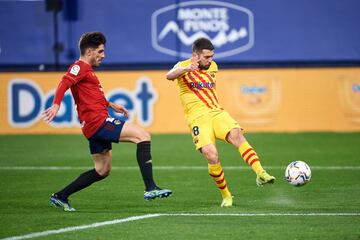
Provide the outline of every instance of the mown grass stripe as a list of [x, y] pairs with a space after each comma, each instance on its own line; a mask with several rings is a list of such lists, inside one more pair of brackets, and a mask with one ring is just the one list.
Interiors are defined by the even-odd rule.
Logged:
[[16, 236], [0, 239], [1, 240], [15, 240], [28, 239], [47, 236], [57, 234], [81, 230], [95, 228], [103, 226], [116, 224], [140, 220], [148, 218], [152, 218], [162, 216], [159, 214], [145, 214], [147, 215], [134, 216], [120, 219], [110, 220], [111, 221], [97, 222], [92, 224], [76, 226], [63, 228], [55, 230], [51, 230], [40, 232], [36, 232], [20, 236]]
[[[90, 165], [88, 166], [0, 166], [0, 170], [82, 170], [89, 169]], [[153, 169], [158, 170], [207, 170], [207, 166], [154, 166]], [[311, 166], [311, 170], [360, 170], [360, 166]], [[113, 166], [111, 170], [134, 170], [138, 171], [138, 166]], [[224, 166], [223, 169], [230, 170], [250, 170], [249, 166]], [[285, 170], [286, 166], [266, 166], [265, 169], [276, 170]]]
[[53, 230], [49, 230], [41, 232], [36, 232], [20, 236], [16, 236], [0, 239], [1, 240], [17, 240], [28, 239], [47, 236], [57, 234], [95, 228], [103, 226], [123, 223], [145, 219], [165, 216], [168, 217], [203, 217], [220, 216], [243, 217], [257, 217], [280, 216], [305, 216], [303, 217], [322, 216], [330, 217], [333, 216], [360, 216], [360, 213], [215, 213], [211, 214], [207, 213], [156, 213], [154, 214], [149, 214], [124, 218], [101, 222], [97, 222], [92, 224], [84, 225], [69, 227]]

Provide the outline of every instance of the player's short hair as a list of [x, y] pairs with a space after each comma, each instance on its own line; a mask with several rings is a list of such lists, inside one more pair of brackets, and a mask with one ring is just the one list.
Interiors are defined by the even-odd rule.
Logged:
[[85, 54], [86, 49], [91, 48], [97, 48], [102, 44], [104, 44], [105, 46], [106, 40], [106, 39], [103, 33], [99, 32], [86, 32], [80, 37], [79, 44], [80, 54], [83, 55]]
[[203, 49], [212, 50], [214, 50], [214, 47], [210, 40], [205, 38], [199, 38], [193, 43], [192, 47], [192, 51], [195, 52], [202, 52]]

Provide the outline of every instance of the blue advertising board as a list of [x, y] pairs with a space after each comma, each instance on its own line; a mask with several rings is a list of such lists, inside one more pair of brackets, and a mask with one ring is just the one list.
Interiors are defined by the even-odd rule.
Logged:
[[[222, 0], [217, 1], [205, 0], [180, 1], [170, 0], [155, 1], [143, 0], [122, 1], [114, 0], [64, 0], [62, 10], [58, 16], [59, 22], [59, 41], [63, 46], [63, 51], [59, 55], [60, 64], [68, 64], [78, 57], [77, 42], [82, 33], [88, 31], [102, 31], [107, 37], [105, 64], [155, 64], [174, 63], [179, 60], [190, 56], [192, 42], [199, 37], [206, 37], [211, 39], [216, 49], [215, 59], [219, 62], [227, 63], [246, 62], [291, 62], [301, 61], [305, 62], [328, 61], [360, 61], [360, 31], [358, 26], [360, 22], [360, 1], [356, 0], [336, 1], [337, 0], [297, 1], [276, 0], [260, 1], [247, 0], [237, 1]], [[0, 1], [0, 65], [15, 64], [51, 64], [54, 60], [54, 28], [53, 24], [54, 14], [46, 11], [45, 1]]]

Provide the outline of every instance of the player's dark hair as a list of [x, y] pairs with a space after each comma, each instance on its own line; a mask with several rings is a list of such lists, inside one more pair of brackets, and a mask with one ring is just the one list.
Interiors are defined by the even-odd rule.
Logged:
[[202, 52], [203, 49], [212, 50], [214, 50], [214, 47], [210, 40], [209, 40], [205, 38], [201, 38], [197, 39], [193, 44], [192, 49], [193, 52]]
[[106, 39], [104, 35], [100, 32], [85, 32], [80, 38], [79, 43], [79, 47], [81, 55], [84, 55], [87, 48], [97, 48], [102, 44], [104, 44], [105, 46], [106, 40]]

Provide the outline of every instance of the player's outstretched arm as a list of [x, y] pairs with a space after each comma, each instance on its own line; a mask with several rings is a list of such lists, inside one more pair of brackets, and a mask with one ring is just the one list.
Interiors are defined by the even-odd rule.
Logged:
[[174, 80], [186, 72], [187, 72], [186, 68], [180, 67], [181, 66], [176, 67], [176, 65], [174, 68], [169, 71], [166, 75], [167, 80], [172, 80], [172, 81]]
[[198, 62], [199, 60], [197, 56], [193, 56], [191, 63], [191, 64], [185, 67], [182, 67], [178, 65], [178, 64], [174, 66], [174, 68], [169, 71], [166, 75], [166, 78], [169, 80], [174, 80], [183, 74], [187, 72], [194, 71], [198, 70], [199, 63]]
[[42, 118], [48, 123], [52, 121], [56, 115], [59, 110], [61, 102], [64, 96], [65, 92], [69, 89], [72, 84], [73, 83], [69, 80], [63, 77], [63, 78], [60, 82], [56, 90], [52, 106], [45, 110], [42, 114]]
[[53, 104], [52, 106], [45, 110], [42, 114], [42, 116], [43, 120], [47, 122], [48, 123], [52, 121], [56, 115], [60, 107], [58, 104]]

